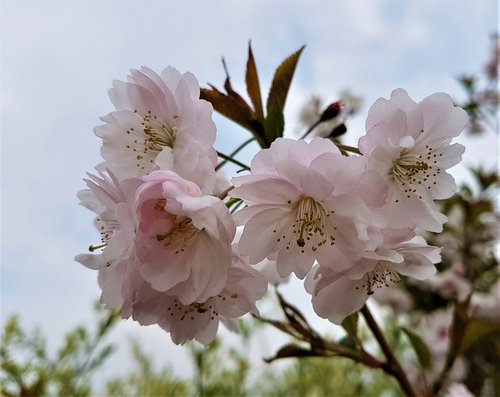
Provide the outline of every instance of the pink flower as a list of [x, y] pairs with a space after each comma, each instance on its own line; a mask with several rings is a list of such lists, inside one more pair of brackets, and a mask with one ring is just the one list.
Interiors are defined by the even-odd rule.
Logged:
[[462, 109], [454, 106], [450, 96], [440, 93], [434, 94], [417, 103], [410, 99], [405, 90], [398, 89], [393, 91], [389, 100], [380, 98], [371, 106], [366, 122], [367, 134], [359, 139], [360, 152], [369, 157], [369, 168], [379, 173], [389, 185], [387, 203], [382, 212], [390, 227], [413, 227], [417, 226], [429, 231], [440, 232], [446, 218], [439, 210], [432, 200], [451, 197], [456, 188], [454, 180], [445, 170], [458, 163], [464, 150], [461, 144], [450, 144], [452, 138], [457, 136], [465, 126], [468, 120], [466, 112]]
[[81, 190], [78, 195], [81, 200], [81, 204], [98, 215], [95, 224], [101, 235], [101, 244], [92, 250], [99, 250], [99, 253], [91, 254], [79, 254], [74, 259], [91, 269], [99, 270], [98, 277], [99, 284], [102, 290], [101, 301], [109, 308], [117, 308], [123, 304], [122, 285], [128, 264], [134, 257], [134, 240], [137, 221], [135, 214], [134, 196], [137, 189], [143, 182], [139, 179], [126, 179], [119, 182], [113, 173], [108, 170], [108, 174], [101, 173], [97, 176], [88, 174], [89, 178], [85, 180], [89, 189]]
[[366, 252], [363, 258], [357, 261], [347, 270], [340, 272], [321, 266], [316, 267], [308, 276], [306, 283], [306, 288], [312, 295], [313, 308], [318, 315], [340, 325], [344, 318], [362, 308], [368, 298], [378, 289], [400, 281], [400, 275], [413, 277], [419, 280], [426, 279], [436, 272], [433, 264], [440, 261], [439, 248], [428, 246], [423, 238], [417, 236], [409, 229], [398, 230], [384, 229], [383, 234], [384, 240], [377, 249], [372, 252]]
[[109, 91], [110, 97], [117, 110], [102, 118], [104, 124], [95, 128], [96, 136], [103, 138], [102, 155], [106, 162], [101, 166], [112, 169], [120, 178], [133, 177], [140, 177], [158, 169], [173, 170], [183, 177], [197, 183], [205, 193], [212, 193], [215, 181], [216, 152], [213, 148], [216, 129], [211, 117], [213, 110], [211, 103], [199, 99], [200, 91], [196, 78], [190, 73], [180, 74], [176, 69], [168, 67], [159, 75], [144, 66], [139, 70], [132, 70], [127, 82], [114, 81], [113, 86]]
[[138, 257], [141, 263], [140, 275], [155, 289], [177, 297], [182, 304], [189, 305], [194, 302], [201, 302], [220, 293], [226, 284], [231, 260], [231, 245], [235, 232], [235, 226], [230, 213], [222, 201], [214, 196], [204, 196], [196, 184], [184, 179], [172, 171], [156, 171], [143, 178], [145, 182], [137, 192], [137, 209], [139, 224], [135, 244]]
[[273, 142], [270, 148], [259, 152], [252, 161], [250, 175], [233, 178], [234, 189], [228, 194], [244, 200], [247, 207], [235, 213], [235, 220], [240, 225], [246, 225], [238, 245], [242, 255], [250, 255], [250, 263], [257, 263], [267, 258], [276, 260], [278, 272], [284, 277], [294, 271], [300, 279], [306, 275], [315, 260], [326, 266], [337, 266], [331, 259], [339, 255], [357, 259], [374, 244], [367, 230], [372, 221], [369, 209], [360, 197], [354, 194], [358, 181], [362, 178], [364, 169], [362, 163], [342, 156], [332, 142], [323, 138], [315, 138], [310, 143], [281, 138]]
[[195, 339], [206, 345], [214, 340], [220, 320], [231, 329], [235, 330], [235, 320], [247, 313], [259, 314], [254, 302], [263, 296], [267, 289], [267, 282], [257, 271], [251, 268], [246, 260], [233, 252], [231, 265], [223, 289], [217, 294], [206, 299], [187, 304], [183, 304], [176, 295], [171, 295], [157, 291], [145, 284], [138, 290], [132, 309], [132, 317], [143, 325], [158, 323], [164, 329], [169, 332], [174, 343], [183, 344], [188, 340]]

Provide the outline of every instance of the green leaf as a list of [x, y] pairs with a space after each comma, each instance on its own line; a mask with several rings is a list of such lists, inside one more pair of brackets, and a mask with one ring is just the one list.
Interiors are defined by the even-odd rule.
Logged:
[[263, 359], [268, 363], [269, 363], [278, 359], [288, 358], [293, 357], [313, 357], [321, 354], [308, 350], [302, 348], [298, 346], [291, 344], [287, 344], [279, 349], [279, 351], [272, 357]]
[[264, 127], [266, 140], [271, 144], [274, 140], [278, 138], [283, 136], [284, 126], [284, 116], [282, 110], [277, 106], [273, 106], [271, 110], [268, 113], [266, 118], [264, 122]]
[[431, 362], [431, 354], [426, 344], [422, 340], [416, 333], [409, 329], [402, 327], [401, 329], [407, 336], [417, 356], [419, 362], [422, 368], [425, 369], [430, 368]]
[[306, 46], [302, 46], [301, 48], [283, 61], [277, 69], [274, 75], [267, 101], [267, 109], [268, 115], [272, 110], [276, 105], [282, 113], [284, 107], [291, 81], [293, 77], [297, 63], [303, 50]]
[[246, 85], [248, 94], [251, 100], [255, 110], [255, 115], [258, 120], [262, 122], [264, 121], [264, 116], [260, 86], [257, 70], [251, 47], [251, 43], [249, 41], [248, 52], [248, 57], [246, 69]]
[[466, 329], [464, 337], [462, 341], [461, 347], [461, 351], [464, 352], [482, 338], [492, 334], [497, 334], [500, 338], [500, 322], [489, 321], [483, 320], [472, 320], [468, 325]]
[[357, 342], [359, 340], [357, 332], [358, 328], [358, 312], [355, 312], [344, 319], [341, 325], [345, 330], [351, 339]]
[[350, 336], [345, 336], [339, 340], [338, 344], [344, 347], [346, 347], [352, 349], [356, 349], [356, 343], [354, 339]]

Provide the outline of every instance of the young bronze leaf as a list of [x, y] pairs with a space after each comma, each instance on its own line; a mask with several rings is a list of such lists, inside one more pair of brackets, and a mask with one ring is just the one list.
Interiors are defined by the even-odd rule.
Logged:
[[214, 87], [211, 89], [201, 89], [200, 98], [205, 100], [211, 103], [215, 110], [248, 130], [253, 131], [252, 115], [248, 106], [242, 106], [240, 102], [233, 97], [231, 97], [219, 91]]
[[264, 122], [264, 117], [260, 86], [257, 70], [251, 47], [251, 43], [249, 43], [248, 50], [248, 57], [246, 71], [246, 81], [247, 91], [255, 110], [255, 116], [260, 122]]
[[300, 49], [284, 60], [276, 70], [268, 97], [267, 102], [267, 111], [270, 112], [273, 106], [277, 106], [282, 111], [284, 107], [291, 81], [293, 77], [296, 66], [300, 56], [305, 47], [304, 45]]

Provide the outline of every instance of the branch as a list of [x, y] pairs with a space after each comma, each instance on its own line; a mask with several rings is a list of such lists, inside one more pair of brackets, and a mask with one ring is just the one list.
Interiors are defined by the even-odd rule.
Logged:
[[384, 336], [381, 330], [376, 322], [367, 306], [364, 305], [361, 310], [367, 324], [373, 334], [384, 354], [387, 360], [386, 366], [382, 366], [382, 368], [386, 373], [390, 374], [396, 378], [402, 389], [408, 397], [417, 397], [410, 383], [407, 378], [405, 373]]

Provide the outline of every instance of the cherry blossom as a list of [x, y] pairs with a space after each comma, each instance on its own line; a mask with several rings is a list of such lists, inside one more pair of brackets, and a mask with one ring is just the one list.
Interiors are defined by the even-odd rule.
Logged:
[[234, 189], [228, 193], [232, 196], [243, 199], [247, 207], [234, 214], [237, 224], [245, 226], [238, 246], [243, 255], [250, 255], [250, 263], [258, 263], [266, 257], [277, 262], [277, 269], [282, 277], [294, 272], [300, 278], [304, 278], [315, 260], [326, 266], [339, 266], [331, 261], [337, 256], [361, 257], [363, 252], [375, 244], [368, 232], [372, 219], [369, 208], [359, 196], [354, 194], [356, 183], [363, 175], [362, 164], [342, 156], [334, 144], [325, 138], [315, 138], [309, 143], [281, 138], [273, 142], [270, 148], [259, 152], [251, 162], [251, 174], [233, 178]]
[[389, 185], [387, 204], [382, 212], [390, 227], [412, 227], [416, 226], [429, 231], [440, 232], [446, 218], [439, 210], [433, 200], [451, 197], [456, 188], [454, 180], [445, 170], [458, 163], [464, 150], [463, 146], [456, 143], [451, 145], [451, 140], [458, 135], [466, 125], [468, 118], [465, 110], [454, 106], [451, 98], [447, 94], [437, 93], [425, 98], [419, 103], [414, 102], [402, 88], [393, 91], [389, 100], [380, 98], [371, 106], [366, 122], [367, 134], [359, 139], [359, 149], [365, 155], [369, 156], [369, 168], [379, 173]]
[[410, 229], [402, 230], [386, 229], [382, 231], [384, 240], [376, 250], [365, 253], [364, 257], [357, 261], [346, 270], [340, 272], [321, 266], [314, 267], [306, 281], [306, 289], [312, 296], [313, 308], [318, 315], [336, 324], [340, 324], [348, 315], [362, 308], [366, 301], [377, 289], [387, 287], [400, 281], [400, 276], [408, 276], [421, 280], [430, 277], [436, 270], [433, 264], [440, 261], [439, 248], [428, 246], [423, 238], [414, 234]]
[[195, 339], [206, 345], [214, 340], [220, 320], [231, 330], [236, 330], [236, 319], [247, 313], [259, 314], [254, 302], [263, 296], [267, 289], [267, 283], [263, 276], [249, 265], [247, 260], [236, 253], [232, 253], [232, 261], [224, 288], [217, 294], [202, 301], [196, 301], [189, 304], [183, 304], [177, 295], [171, 295], [167, 292], [160, 292], [150, 287], [146, 282], [137, 290], [131, 312], [133, 318], [143, 325], [158, 324], [169, 332], [174, 343], [183, 344], [189, 340]]
[[128, 263], [134, 260], [134, 240], [137, 221], [134, 208], [134, 196], [137, 189], [143, 182], [139, 179], [126, 179], [120, 182], [112, 172], [106, 173], [99, 173], [99, 177], [88, 173], [89, 179], [85, 179], [88, 189], [80, 191], [78, 195], [82, 205], [94, 212], [98, 215], [95, 222], [96, 227], [101, 235], [101, 243], [96, 247], [91, 247], [92, 252], [98, 249], [99, 253], [89, 253], [76, 255], [75, 260], [94, 270], [98, 270], [98, 281], [102, 290], [101, 301], [109, 308], [117, 308], [123, 304], [122, 285]]
[[127, 82], [115, 81], [109, 92], [111, 99], [117, 110], [102, 118], [104, 124], [95, 128], [95, 134], [104, 140], [101, 152], [105, 162], [101, 167], [111, 168], [120, 178], [140, 177], [158, 169], [172, 170], [187, 179], [194, 181], [207, 193], [212, 193], [215, 181], [215, 168], [217, 157], [213, 146], [215, 139], [216, 129], [211, 117], [213, 111], [212, 104], [200, 99], [200, 90], [196, 78], [190, 73], [181, 74], [175, 69], [167, 66], [159, 76], [151, 69], [144, 67], [139, 70], [132, 70]]
[[205, 300], [220, 293], [226, 284], [231, 260], [231, 245], [235, 232], [235, 226], [230, 213], [223, 202], [216, 197], [202, 195], [200, 188], [194, 183], [184, 179], [173, 171], [156, 171], [143, 178], [145, 182], [137, 191], [137, 210], [139, 222], [135, 243], [138, 257], [141, 263], [140, 275], [155, 289], [177, 297], [182, 304], [187, 305]]

